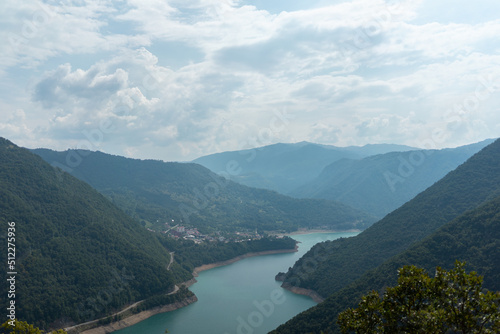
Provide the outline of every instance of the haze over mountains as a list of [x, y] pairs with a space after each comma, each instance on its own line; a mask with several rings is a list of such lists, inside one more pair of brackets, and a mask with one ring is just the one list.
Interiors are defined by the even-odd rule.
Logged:
[[[490, 277], [484, 281], [488, 289], [499, 290], [500, 265], [498, 261], [499, 256], [500, 208], [500, 140], [496, 140], [431, 187], [357, 236], [353, 238], [318, 244], [293, 266], [286, 275], [285, 284], [296, 285], [314, 290], [327, 297], [326, 301], [296, 317], [272, 333], [318, 333], [322, 331], [339, 331], [335, 323], [338, 313], [357, 304], [361, 295], [373, 289], [381, 289], [395, 282], [397, 268], [404, 264], [418, 264], [429, 270], [436, 266], [452, 267], [455, 260], [467, 260], [471, 268]], [[303, 269], [306, 262], [308, 270]], [[315, 265], [311, 271], [311, 263]]]
[[494, 140], [486, 140], [478, 143], [452, 149], [432, 150], [421, 150], [407, 146], [382, 144], [359, 147], [338, 147], [305, 142], [294, 144], [278, 144], [247, 150], [219, 153], [199, 158], [193, 161], [198, 163], [239, 183], [259, 188], [271, 189], [298, 198], [311, 198], [335, 200], [356, 208], [381, 218], [400, 206], [437, 181]]
[[[60, 166], [76, 177], [88, 183], [111, 199], [118, 206], [133, 217], [150, 223], [170, 221], [183, 222], [194, 226], [205, 232], [220, 230], [251, 229], [293, 231], [298, 228], [363, 229], [375, 222], [375, 217], [338, 202], [320, 199], [298, 199], [279, 194], [269, 190], [252, 188], [233, 182], [215, 174], [198, 164], [180, 163], [168, 163], [150, 160], [138, 160], [105, 154], [100, 152], [80, 151], [59, 152], [43, 149], [38, 149], [33, 151], [53, 166]], [[70, 163], [74, 158], [78, 163]]]
[[[336, 314], [357, 302], [360, 295], [371, 289], [380, 289], [394, 282], [397, 268], [404, 264], [418, 264], [429, 270], [438, 265], [451, 267], [456, 259], [467, 260], [471, 268], [488, 277], [485, 282], [490, 289], [499, 289], [500, 267], [496, 260], [500, 255], [500, 140], [492, 140], [453, 149], [425, 151], [396, 146], [369, 146], [362, 148], [350, 148], [349, 157], [331, 163], [313, 180], [302, 190], [337, 196], [338, 200], [294, 198], [269, 190], [249, 187], [226, 179], [197, 164], [130, 159], [98, 152], [71, 150], [60, 152], [45, 149], [25, 150], [2, 138], [0, 144], [0, 211], [2, 222], [16, 221], [18, 226], [19, 272], [23, 279], [19, 286], [19, 312], [24, 319], [47, 328], [55, 328], [58, 324], [84, 321], [108, 314], [130, 303], [162, 296], [175, 289], [175, 285], [192, 277], [191, 272], [195, 266], [228, 259], [252, 251], [293, 248], [294, 241], [286, 238], [279, 241], [265, 238], [252, 243], [214, 243], [195, 246], [192, 241], [176, 240], [146, 230], [144, 226], [157, 227], [171, 221], [196, 227], [205, 233], [231, 232], [244, 230], [294, 231], [300, 228], [321, 228], [343, 230], [357, 228], [365, 231], [356, 237], [318, 244], [282, 276], [285, 288], [298, 287], [313, 290], [326, 298], [325, 302], [303, 313], [277, 329], [276, 333], [298, 333], [337, 330], [334, 324]], [[325, 151], [340, 156], [348, 153], [320, 145], [302, 143], [275, 145], [242, 154], [255, 153], [255, 161], [262, 151], [274, 161], [272, 170], [285, 170], [283, 160], [290, 163], [286, 176], [303, 175], [308, 165], [325, 158]], [[390, 209], [400, 195], [410, 197], [427, 183], [435, 183], [376, 223], [376, 217], [338, 201], [349, 199], [354, 207], [363, 204], [372, 211], [386, 204], [378, 214]], [[110, 283], [117, 292], [95, 310], [87, 299], [109, 290]], [[235, 172], [243, 168], [238, 161], [229, 160], [225, 170]], [[395, 147], [402, 151], [363, 156]], [[455, 167], [459, 166], [437, 182], [432, 181]], [[236, 158], [239, 152], [228, 152], [229, 157]], [[171, 251], [176, 254], [170, 268]], [[310, 159], [300, 159], [308, 151]]]
[[345, 286], [358, 277], [365, 271], [375, 267], [387, 259], [403, 251], [414, 242], [418, 241], [435, 231], [439, 227], [467, 211], [473, 209], [500, 194], [500, 162], [500, 140], [497, 140], [472, 157], [465, 163], [407, 203], [391, 213], [354, 238], [329, 243], [328, 246], [337, 249], [329, 256], [324, 258], [319, 262], [315, 271], [307, 274], [299, 270], [301, 264], [297, 263], [288, 274], [285, 282], [294, 283], [296, 275], [300, 275], [300, 286], [315, 290], [325, 297]]
[[237, 182], [248, 186], [273, 190], [286, 194], [314, 179], [329, 164], [342, 159], [348, 158], [357, 159], [372, 155], [396, 151], [406, 151], [414, 149], [408, 146], [383, 144], [377, 145], [368, 145], [361, 147], [347, 147], [343, 148], [327, 145], [323, 145], [306, 142], [292, 144], [277, 144], [244, 150], [218, 153], [198, 158], [193, 161], [206, 167], [212, 171], [230, 178]]
[[343, 159], [326, 166], [317, 178], [291, 192], [290, 195], [299, 198], [318, 198], [336, 200], [377, 216], [382, 217], [396, 209], [439, 180], [494, 140], [487, 140], [478, 143], [451, 149], [433, 150], [422, 150], [402, 152], [394, 152], [372, 156], [361, 159]]

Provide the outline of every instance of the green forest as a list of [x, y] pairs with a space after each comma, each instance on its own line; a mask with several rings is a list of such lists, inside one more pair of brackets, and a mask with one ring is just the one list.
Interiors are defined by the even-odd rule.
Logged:
[[[58, 168], [54, 162], [63, 163], [69, 152], [39, 151], [45, 159], [4, 139], [0, 139], [0, 222], [6, 231], [9, 222], [15, 223], [16, 269], [20, 278], [16, 286], [17, 317], [44, 330], [51, 330], [102, 317], [101, 324], [117, 320], [109, 315], [137, 301], [144, 301], [132, 313], [178, 301], [193, 294], [183, 287], [178, 293], [169, 295], [178, 284], [191, 279], [194, 268], [205, 264], [228, 260], [247, 253], [274, 250], [295, 250], [296, 242], [288, 237], [277, 238], [264, 233], [265, 229], [289, 231], [302, 227], [369, 228], [357, 236], [316, 245], [286, 273], [284, 284], [310, 288], [327, 297], [325, 301], [298, 315], [272, 333], [339, 333], [337, 316], [348, 308], [353, 308], [372, 290], [384, 291], [386, 287], [396, 285], [398, 269], [407, 265], [417, 265], [430, 274], [437, 267], [451, 269], [456, 260], [467, 262], [467, 270], [473, 270], [484, 277], [484, 288], [500, 291], [500, 268], [496, 262], [500, 255], [500, 139], [487, 147], [415, 198], [373, 225], [372, 217], [338, 203], [320, 200], [297, 200], [269, 191], [250, 188], [225, 180], [198, 165], [135, 160], [93, 153], [71, 168], [72, 175]], [[200, 244], [190, 240], [176, 239], [143, 228], [146, 223], [185, 219], [187, 212], [190, 225], [207, 232], [247, 230], [259, 230], [263, 238], [238, 242], [213, 241]], [[7, 246], [6, 234], [0, 236], [3, 250]], [[1, 287], [6, 290], [8, 282], [2, 280]], [[195, 210], [182, 212], [189, 205]]]
[[493, 140], [487, 140], [482, 142], [455, 148], [436, 150], [414, 150], [406, 152], [393, 152], [366, 157], [362, 159], [343, 159], [326, 166], [317, 178], [292, 192], [292, 196], [303, 198], [319, 198], [336, 200], [381, 218], [395, 210], [438, 181], [451, 171], [455, 169], [474, 154], [493, 142]]
[[332, 294], [321, 304], [300, 314], [274, 331], [273, 333], [317, 333], [324, 332], [337, 334], [340, 330], [336, 322], [337, 316], [347, 308], [355, 308], [363, 296], [374, 290], [383, 291], [388, 286], [394, 286], [397, 282], [397, 275], [398, 269], [406, 265], [413, 265], [423, 268], [427, 273], [431, 274], [435, 272], [435, 268], [451, 269], [454, 265], [456, 260], [467, 262], [466, 270], [477, 272], [483, 279], [484, 288], [494, 291], [500, 291], [500, 267], [497, 262], [500, 257], [500, 195], [494, 199], [479, 207], [466, 213], [446, 224], [431, 235], [416, 243], [400, 254], [389, 259], [379, 266], [366, 272], [360, 277], [342, 289]]
[[[149, 300], [144, 305], [155, 305], [176, 297], [161, 297], [174, 290], [174, 285], [192, 278], [192, 270], [194, 266], [228, 259], [248, 252], [279, 249], [295, 249], [295, 242], [288, 238], [279, 239], [269, 238], [235, 244], [227, 243], [214, 243], [200, 247], [192, 242], [170, 240], [161, 234], [149, 232], [136, 220], [127, 215], [104, 196], [85, 183], [51, 166], [36, 155], [4, 139], [0, 139], [0, 218], [2, 229], [7, 231], [8, 222], [15, 222], [16, 270], [19, 278], [16, 285], [16, 316], [43, 329], [59, 328], [65, 325], [101, 318], [139, 300]], [[1, 249], [7, 254], [6, 234], [0, 234]], [[170, 252], [174, 252], [174, 265], [167, 270], [167, 265], [170, 261]], [[7, 281], [3, 280], [0, 287], [8, 292]], [[2, 307], [6, 307], [7, 299], [2, 299]]]
[[[201, 165], [186, 163], [166, 163], [161, 161], [128, 159], [99, 152], [75, 151], [58, 152], [42, 149], [34, 151], [50, 164], [63, 168], [76, 177], [88, 183], [107, 197], [125, 212], [145, 224], [162, 223], [173, 220], [197, 228], [204, 233], [219, 231], [231, 231], [258, 230], [288, 232], [303, 228], [323, 228], [343, 230], [356, 228], [363, 229], [375, 222], [376, 218], [338, 202], [315, 199], [295, 199], [272, 191], [247, 187], [228, 180], [211, 172]], [[76, 156], [83, 157], [80, 163], [69, 166], [67, 161]]]
[[229, 260], [243, 254], [263, 251], [286, 250], [291, 250], [295, 249], [296, 241], [289, 237], [277, 238], [268, 236], [261, 239], [241, 242], [223, 243], [209, 243], [197, 244], [188, 240], [177, 240], [166, 237], [161, 237], [160, 241], [166, 248], [175, 250], [175, 262], [188, 272], [192, 272], [194, 268], [206, 264]]
[[358, 307], [348, 309], [339, 314], [338, 321], [342, 334], [353, 333], [477, 333], [491, 334], [500, 332], [500, 292], [493, 292], [483, 288], [483, 278], [474, 272], [467, 273], [465, 269], [465, 263], [457, 261], [454, 268], [449, 271], [436, 267], [435, 275], [431, 276], [423, 269], [415, 266], [405, 266], [398, 270], [398, 281], [396, 286], [386, 288], [384, 293], [373, 291], [362, 297]]
[[[285, 283], [314, 290], [325, 297], [341, 289], [358, 278], [365, 272], [376, 267], [392, 257], [406, 250], [410, 245], [423, 239], [448, 222], [470, 210], [500, 195], [500, 139], [493, 143], [472, 157], [465, 163], [407, 203], [353, 238], [337, 240], [316, 245], [296, 263], [286, 276]], [[310, 263], [314, 263], [314, 270], [303, 270], [304, 265], [311, 267]]]

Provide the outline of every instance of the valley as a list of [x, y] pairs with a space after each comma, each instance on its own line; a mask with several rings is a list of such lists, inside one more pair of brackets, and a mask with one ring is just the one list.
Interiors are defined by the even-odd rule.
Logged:
[[[486, 288], [497, 290], [500, 270], [492, 261], [496, 258], [500, 185], [500, 140], [483, 142], [454, 149], [431, 152], [406, 150], [339, 160], [325, 167], [319, 175], [335, 171], [331, 179], [364, 181], [349, 191], [360, 198], [358, 202], [377, 204], [372, 194], [359, 191], [369, 179], [384, 179], [384, 173], [401, 163], [401, 157], [429, 156], [407, 179], [404, 184], [421, 183], [421, 173], [430, 176], [428, 168], [436, 170], [445, 160], [451, 163], [429, 179], [436, 178], [460, 162], [466, 160], [432, 185], [381, 219], [376, 218], [383, 211], [368, 213], [347, 204], [329, 199], [295, 198], [273, 191], [241, 185], [193, 163], [167, 163], [159, 161], [131, 159], [88, 151], [25, 150], [3, 138], [1, 145], [2, 219], [16, 221], [16, 235], [19, 248], [19, 275], [20, 307], [16, 310], [21, 317], [43, 328], [66, 328], [68, 333], [112, 331], [123, 329], [123, 333], [141, 333], [135, 326], [159, 326], [178, 328], [177, 318], [193, 316], [190, 309], [203, 313], [226, 294], [221, 290], [202, 303], [204, 292], [196, 287], [212, 291], [215, 283], [192, 285], [195, 277], [200, 281], [207, 271], [217, 273], [222, 267], [228, 278], [216, 278], [230, 284], [239, 283], [242, 290], [260, 282], [273, 282], [262, 290], [288, 294], [286, 298], [298, 303], [279, 317], [263, 316], [261, 324], [237, 315], [253, 312], [239, 310], [235, 315], [235, 328], [249, 328], [260, 333], [299, 333], [316, 329], [336, 331], [335, 316], [347, 307], [353, 307], [362, 294], [394, 283], [396, 270], [406, 264], [418, 264], [431, 271], [434, 266], [450, 267], [456, 259], [465, 260], [475, 270], [484, 275]], [[234, 277], [230, 270], [235, 267], [258, 276], [252, 283]], [[312, 181], [310, 188], [347, 189], [345, 184]], [[43, 283], [56, 282], [50, 289], [36, 293], [38, 284], [36, 277], [45, 272]], [[69, 167], [66, 158], [77, 153], [85, 159]], [[255, 269], [273, 258], [277, 261], [266, 271]], [[374, 164], [370, 161], [387, 161], [393, 164]], [[254, 269], [246, 268], [246, 259], [251, 261]], [[241, 292], [243, 305], [250, 298]], [[304, 248], [295, 241], [309, 242]]]

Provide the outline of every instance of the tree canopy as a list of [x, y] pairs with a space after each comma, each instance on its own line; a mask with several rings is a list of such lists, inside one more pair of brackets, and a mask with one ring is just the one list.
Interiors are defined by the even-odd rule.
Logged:
[[[376, 268], [426, 238], [451, 221], [487, 203], [500, 195], [500, 140], [497, 141], [485, 148], [438, 182], [355, 237], [331, 241], [319, 244], [312, 248], [288, 271], [284, 282], [299, 287], [314, 290], [325, 298], [347, 287], [371, 270]], [[452, 252], [442, 248], [439, 254]], [[452, 260], [465, 258], [455, 256], [447, 258]], [[478, 228], [475, 233], [483, 231]], [[406, 264], [415, 264], [415, 262], [407, 262]]]
[[434, 277], [430, 277], [424, 269], [413, 266], [405, 266], [398, 272], [398, 284], [394, 287], [388, 287], [381, 297], [378, 292], [374, 291], [363, 297], [356, 309], [348, 309], [339, 315], [338, 322], [343, 333], [496, 333], [500, 332], [500, 293], [486, 290], [482, 287], [483, 278], [474, 272], [466, 273], [464, 262], [456, 262], [454, 270], [446, 271], [438, 267]]
[[[0, 333], [3, 334], [43, 334], [47, 332], [41, 330], [33, 325], [23, 321], [16, 320], [4, 322], [0, 327]], [[67, 332], [61, 329], [51, 332], [47, 334], [67, 334]], [[14, 323], [14, 326], [11, 324]]]

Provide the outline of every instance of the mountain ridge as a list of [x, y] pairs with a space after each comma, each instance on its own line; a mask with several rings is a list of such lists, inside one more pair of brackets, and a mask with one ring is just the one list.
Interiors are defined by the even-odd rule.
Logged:
[[402, 151], [415, 149], [408, 146], [388, 144], [376, 144], [359, 147], [354, 146], [346, 147], [340, 147], [304, 142], [292, 144], [280, 143], [261, 147], [235, 151], [221, 152], [197, 158], [193, 162], [203, 165], [216, 173], [224, 175], [239, 183], [254, 187], [274, 190], [286, 194], [317, 176], [326, 165], [342, 158], [360, 158], [382, 152], [398, 150]]
[[415, 265], [424, 269], [431, 275], [437, 266], [448, 270], [453, 267], [456, 260], [467, 262], [467, 269], [475, 271], [484, 278], [483, 287], [493, 291], [500, 291], [500, 266], [497, 260], [500, 256], [500, 195], [479, 207], [469, 211], [444, 225], [432, 234], [413, 245], [405, 251], [391, 258], [376, 268], [368, 271], [355, 281], [330, 296], [322, 303], [298, 315], [270, 333], [274, 334], [329, 333], [340, 333], [336, 322], [338, 314], [348, 308], [356, 308], [361, 296], [373, 290], [382, 291], [388, 286], [393, 286], [397, 282], [397, 270], [405, 265]]
[[393, 152], [371, 156], [360, 159], [341, 159], [325, 167], [317, 178], [291, 192], [291, 196], [299, 198], [319, 198], [339, 201], [346, 204], [379, 217], [383, 217], [387, 214], [396, 209], [436, 182], [464, 162], [471, 156], [495, 140], [490, 139], [481, 142], [451, 149], [410, 151], [404, 152]]
[[54, 166], [64, 165], [68, 156], [73, 153], [83, 157], [78, 165], [71, 166], [70, 173], [87, 182], [104, 194], [131, 216], [143, 221], [154, 222], [158, 220], [162, 222], [173, 220], [190, 224], [201, 229], [215, 231], [221, 228], [232, 228], [294, 231], [299, 227], [321, 227], [344, 230], [356, 228], [362, 229], [375, 221], [373, 217], [340, 203], [325, 200], [305, 199], [295, 199], [269, 190], [250, 188], [233, 182], [215, 174], [204, 167], [197, 164], [132, 159], [109, 155], [101, 152], [73, 151], [58, 152], [44, 149], [32, 150]]
[[[190, 273], [178, 267], [173, 270], [167, 270], [170, 254], [158, 239], [87, 184], [66, 173], [60, 173], [36, 155], [15, 145], [6, 139], [0, 138], [0, 218], [2, 227], [9, 222], [15, 222], [16, 269], [19, 279], [16, 283], [16, 316], [43, 328], [57, 327], [62, 324], [86, 321], [101, 316], [132, 302], [172, 291], [176, 282], [189, 277]], [[7, 246], [6, 235], [1, 235], [2, 249]], [[2, 288], [7, 283], [2, 280]]]
[[[334, 241], [322, 244], [326, 247], [321, 258], [313, 255], [319, 251], [314, 247], [300, 259], [288, 272], [284, 282], [293, 285], [313, 290], [325, 297], [341, 289], [351, 282], [360, 277], [362, 273], [379, 265], [389, 258], [405, 250], [413, 243], [422, 239], [449, 221], [491, 199], [500, 193], [500, 140], [496, 140], [432, 186], [355, 237], [343, 240]], [[302, 264], [315, 260], [315, 270], [302, 271]]]

